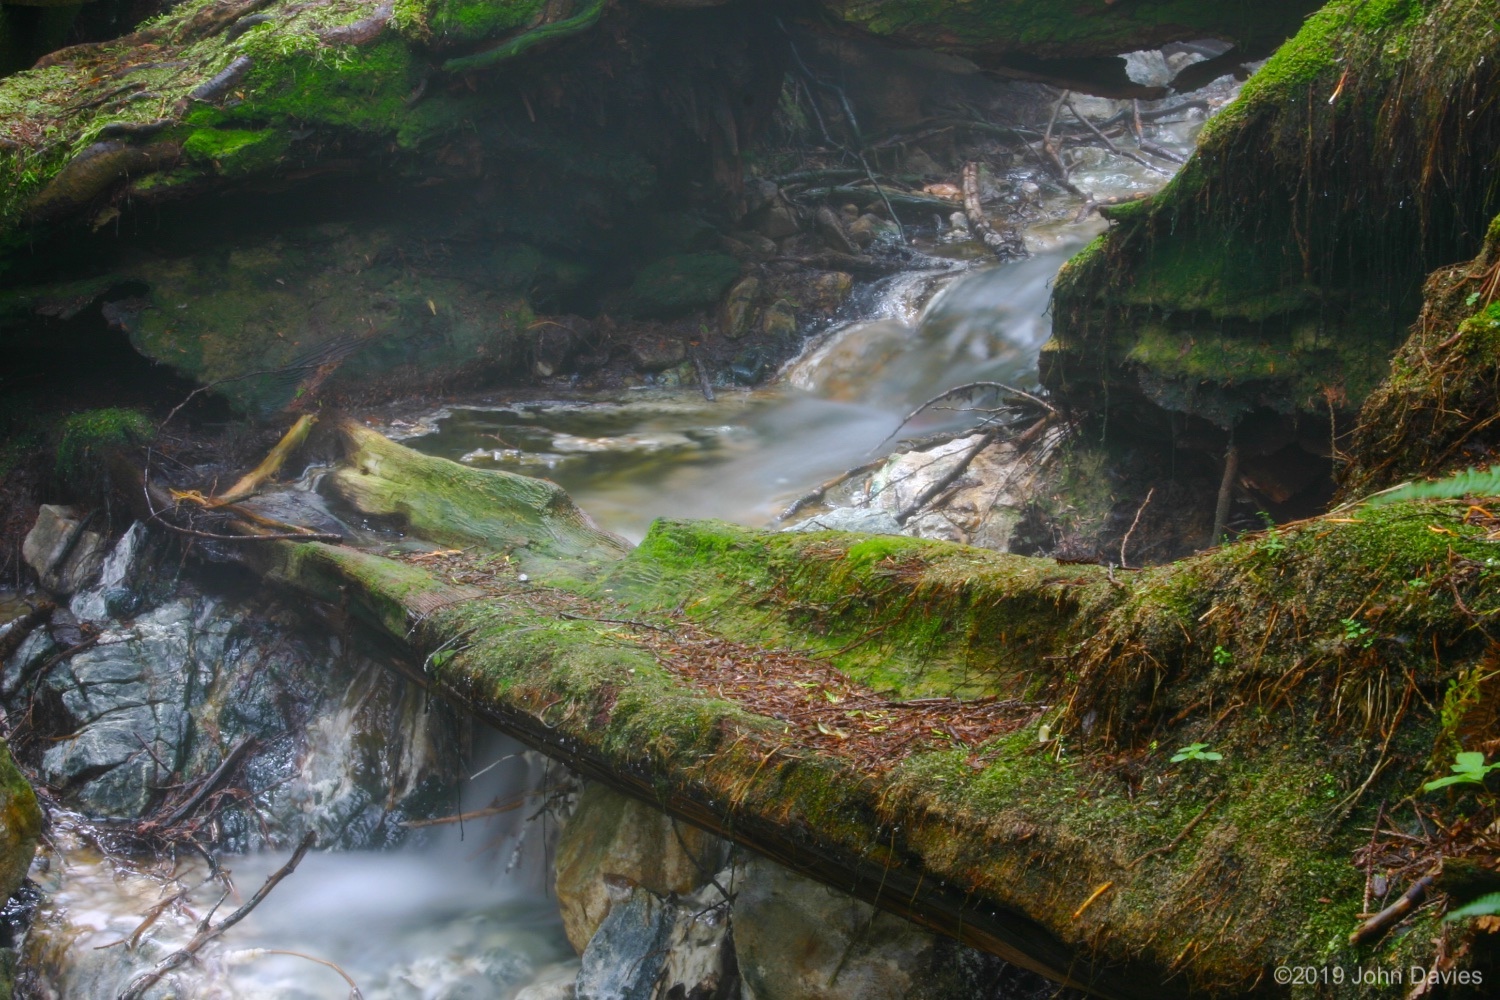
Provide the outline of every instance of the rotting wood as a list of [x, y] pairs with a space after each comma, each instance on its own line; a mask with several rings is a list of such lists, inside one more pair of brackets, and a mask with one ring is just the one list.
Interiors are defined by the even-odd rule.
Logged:
[[1349, 935], [1349, 944], [1356, 946], [1360, 945], [1379, 936], [1389, 928], [1414, 910], [1424, 901], [1428, 892], [1435, 883], [1435, 876], [1427, 875], [1420, 878], [1395, 902], [1367, 920]]

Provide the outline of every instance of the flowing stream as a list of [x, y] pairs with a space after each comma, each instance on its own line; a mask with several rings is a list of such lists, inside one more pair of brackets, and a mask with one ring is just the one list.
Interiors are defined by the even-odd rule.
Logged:
[[[868, 461], [914, 406], [955, 384], [979, 380], [1034, 385], [1037, 355], [1051, 328], [1046, 312], [1051, 280], [1068, 257], [1105, 227], [1097, 215], [1076, 220], [1078, 201], [1056, 196], [1026, 235], [1030, 257], [998, 266], [953, 260], [939, 233], [927, 232], [930, 268], [891, 276], [856, 291], [839, 321], [816, 333], [769, 389], [720, 391], [714, 403], [695, 391], [644, 388], [585, 398], [520, 394], [451, 406], [388, 431], [428, 453], [554, 479], [603, 526], [638, 540], [655, 517], [708, 517], [764, 525], [791, 500], [835, 474]], [[396, 851], [316, 852], [227, 938], [198, 974], [200, 997], [342, 998], [351, 995], [339, 972], [283, 952], [299, 952], [340, 966], [369, 998], [547, 998], [579, 969], [548, 891], [547, 837], [533, 799], [500, 815], [437, 827]], [[45, 893], [37, 916], [71, 952], [73, 996], [104, 996], [118, 975], [117, 955], [147, 913], [180, 886], [193, 886], [183, 906], [166, 909], [134, 962], [141, 969], [187, 940], [221, 891], [200, 859], [178, 858], [171, 882], [154, 866], [107, 859], [65, 823], [37, 876]], [[517, 800], [539, 787], [542, 764], [496, 737], [473, 756], [455, 813]], [[1074, 182], [1101, 198], [1156, 189], [1165, 179], [1127, 161], [1101, 156], [1075, 173]], [[239, 896], [224, 901], [221, 914], [236, 905], [287, 857], [269, 853], [227, 858]], [[1186, 153], [1199, 124], [1191, 122], [1159, 129], [1157, 140]]]

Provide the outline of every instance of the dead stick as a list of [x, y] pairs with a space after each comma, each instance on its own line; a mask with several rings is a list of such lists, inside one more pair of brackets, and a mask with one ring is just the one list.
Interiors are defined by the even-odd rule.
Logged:
[[300, 958], [327, 967], [341, 976], [350, 988], [350, 1000], [363, 1000], [363, 995], [353, 978], [341, 967], [334, 962], [301, 952], [281, 949], [256, 949], [256, 953], [268, 955], [279, 955]]
[[1055, 415], [1058, 411], [1051, 404], [1032, 394], [1003, 383], [988, 381], [979, 381], [964, 384], [951, 388], [927, 400], [905, 416], [894, 430], [875, 447], [878, 448], [890, 441], [904, 426], [929, 407], [953, 396], [983, 388], [996, 389], [1022, 397]]
[[971, 160], [962, 167], [961, 181], [964, 212], [971, 230], [992, 253], [1003, 259], [1024, 253], [1024, 248], [1013, 231], [1003, 234], [995, 229], [983, 211], [979, 181], [979, 164]]
[[1226, 527], [1231, 504], [1234, 484], [1238, 474], [1239, 456], [1238, 446], [1231, 442], [1226, 453], [1223, 475], [1217, 500], [1214, 524], [1208, 546], [1218, 545]]
[[1101, 131], [1088, 119], [1079, 113], [1069, 99], [1066, 105], [1075, 118], [1087, 127], [1099, 140], [1103, 142], [1108, 150], [1116, 155], [1129, 159], [1159, 174], [1168, 173], [1138, 155], [1119, 148]]
[[1120, 548], [1120, 565], [1122, 569], [1129, 567], [1126, 558], [1127, 546], [1140, 521], [1142, 514], [1151, 501], [1154, 494], [1154, 486], [1148, 489], [1148, 493], [1137, 511], [1130, 527], [1122, 540]]
[[965, 472], [976, 457], [996, 439], [1000, 428], [993, 428], [981, 435], [979, 439], [963, 456], [953, 468], [925, 490], [908, 508], [897, 515], [896, 521], [899, 525], [903, 525], [929, 502], [945, 490]]
[[884, 456], [850, 469], [826, 481], [796, 500], [782, 511], [772, 523], [773, 526], [781, 524], [811, 504], [822, 500], [828, 491], [854, 477], [873, 470], [884, 464], [888, 460]]
[[412, 820], [404, 821], [400, 824], [407, 828], [421, 828], [467, 821], [497, 815], [514, 810], [522, 806], [533, 793], [527, 794], [503, 803], [454, 815], [422, 820]]
[[1108, 881], [1098, 887], [1072, 914], [1072, 919], [1076, 920], [1080, 918], [1088, 908], [1113, 886], [1113, 881]]
[[186, 801], [172, 811], [166, 818], [161, 821], [160, 826], [170, 828], [188, 817], [234, 769], [248, 752], [252, 750], [258, 741], [254, 737], [246, 736], [241, 739], [226, 755], [221, 763]]
[[1388, 928], [1414, 910], [1425, 898], [1435, 881], [1434, 876], [1428, 875], [1419, 879], [1394, 903], [1367, 920], [1349, 935], [1349, 944], [1357, 946], [1381, 934]]
[[1151, 850], [1139, 856], [1127, 865], [1127, 869], [1133, 869], [1150, 857], [1172, 853], [1193, 831], [1224, 798], [1226, 793], [1221, 792], [1210, 801], [1200, 813], [1195, 816], [1169, 844]]
[[286, 461], [306, 440], [317, 419], [315, 415], [303, 414], [269, 452], [259, 465], [240, 479], [224, 493], [210, 500], [210, 506], [219, 506], [247, 498], [262, 484], [277, 474]]
[[269, 877], [259, 890], [243, 905], [211, 929], [203, 926], [185, 946], [167, 957], [151, 970], [137, 977], [118, 996], [117, 1000], [138, 1000], [167, 974], [190, 960], [203, 948], [240, 921], [259, 905], [281, 880], [293, 873], [307, 852], [316, 841], [316, 834], [310, 831], [302, 840], [288, 862]]

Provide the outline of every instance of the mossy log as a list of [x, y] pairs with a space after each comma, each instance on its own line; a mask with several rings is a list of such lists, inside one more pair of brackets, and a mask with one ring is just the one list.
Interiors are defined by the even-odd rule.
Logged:
[[1366, 402], [1350, 445], [1351, 463], [1342, 471], [1345, 494], [1357, 496], [1413, 478], [1439, 476], [1500, 461], [1500, 300], [1500, 220], [1498, 216], [1491, 224], [1482, 251], [1470, 262], [1435, 272], [1428, 280], [1423, 311], [1392, 362], [1390, 374]]
[[[403, 532], [465, 551], [275, 543], [248, 548], [267, 578], [360, 616], [407, 646], [430, 684], [467, 709], [585, 773], [817, 878], [983, 949], [1106, 997], [1283, 994], [1268, 973], [1277, 964], [1425, 964], [1436, 917], [1426, 910], [1411, 933], [1352, 948], [1366, 878], [1352, 863], [1380, 803], [1414, 792], [1459, 730], [1443, 690], [1487, 654], [1476, 619], [1498, 610], [1484, 567], [1494, 547], [1458, 502], [1392, 504], [1309, 521], [1161, 568], [1125, 574], [901, 537], [766, 533], [713, 522], [661, 522], [624, 558], [549, 487], [416, 454], [346, 424], [338, 495], [384, 516], [405, 513]], [[546, 584], [519, 575], [570, 552], [573, 560]], [[1176, 747], [1209, 743], [1222, 758], [1170, 761]], [[535, 517], [562, 510], [556, 532], [537, 533]], [[381, 479], [372, 489], [348, 487], [365, 475]]]
[[1494, 5], [1483, 0], [1335, 0], [1316, 13], [1249, 81], [1238, 99], [1205, 127], [1191, 161], [1165, 190], [1147, 201], [1108, 209], [1113, 228], [1069, 263], [1056, 282], [1054, 335], [1043, 357], [1043, 382], [1076, 402], [1128, 412], [1142, 427], [1217, 430], [1220, 450], [1227, 431], [1257, 422], [1278, 423], [1288, 435], [1300, 424], [1334, 421], [1338, 432], [1347, 431], [1418, 311], [1427, 273], [1474, 255], [1500, 202], [1491, 178], [1500, 139], [1500, 37], [1494, 30]]

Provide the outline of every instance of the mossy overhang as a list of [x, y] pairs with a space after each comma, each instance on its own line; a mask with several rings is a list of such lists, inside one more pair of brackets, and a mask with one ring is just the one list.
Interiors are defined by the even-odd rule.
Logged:
[[[1225, 995], [1270, 990], [1265, 971], [1278, 964], [1411, 959], [1412, 935], [1356, 949], [1349, 945], [1365, 877], [1351, 863], [1382, 796], [1394, 802], [1421, 782], [1451, 720], [1439, 718], [1444, 688], [1485, 655], [1473, 618], [1497, 610], [1485, 576], [1492, 545], [1459, 502], [1363, 508], [1272, 532], [1159, 569], [1121, 574], [913, 539], [767, 533], [714, 522], [658, 522], [631, 554], [559, 573], [551, 586], [520, 580], [505, 549], [481, 555], [492, 528], [467, 535], [478, 559], [455, 584], [431, 563], [318, 543], [253, 546], [267, 577], [365, 617], [411, 648], [429, 682], [461, 705], [586, 773], [933, 928], [1105, 996]], [[693, 680], [683, 643], [737, 643], [746, 659], [798, 649], [893, 700], [987, 697], [1038, 708], [1029, 722], [972, 746], [941, 731], [887, 769], [862, 764], [836, 740]], [[497, 495], [491, 473], [420, 457], [382, 464], [382, 476], [410, 467], [429, 511]], [[1210, 742], [1222, 761], [1173, 763], [1173, 749]], [[853, 747], [869, 722], [856, 716], [838, 724]], [[418, 516], [405, 524], [416, 536], [432, 529]], [[351, 433], [356, 455], [374, 439]]]
[[1247, 83], [1238, 99], [1205, 126], [1190, 162], [1162, 192], [1143, 202], [1106, 210], [1112, 229], [1062, 269], [1054, 292], [1054, 334], [1043, 355], [1043, 382], [1065, 397], [1189, 414], [1227, 429], [1255, 410], [1349, 421], [1383, 377], [1388, 359], [1420, 308], [1422, 281], [1433, 269], [1473, 255], [1499, 205], [1490, 178], [1500, 140], [1500, 106], [1495, 99], [1500, 42], [1493, 29], [1493, 7], [1478, 0], [1388, 0], [1378, 3], [1336, 0], [1319, 10]]

